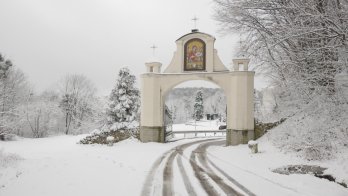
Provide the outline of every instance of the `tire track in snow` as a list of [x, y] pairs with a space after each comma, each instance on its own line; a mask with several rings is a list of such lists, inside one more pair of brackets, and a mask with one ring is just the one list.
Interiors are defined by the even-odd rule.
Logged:
[[199, 161], [204, 169], [204, 173], [206, 173], [227, 195], [232, 195], [241, 196], [242, 194], [240, 193], [232, 187], [224, 182], [224, 180], [217, 175], [211, 168], [208, 164], [206, 157], [206, 150], [209, 146], [216, 145], [224, 144], [220, 142], [222, 141], [218, 141], [216, 142], [212, 142], [201, 144], [192, 152], [197, 154], [197, 157]]
[[[216, 171], [215, 173], [210, 166], [211, 165], [212, 166], [229, 181], [243, 191], [248, 195], [250, 196], [254, 196], [256, 195], [239, 183], [220, 168], [213, 163], [207, 156], [207, 148], [211, 146], [217, 146], [224, 145], [226, 141], [218, 141], [214, 142], [211, 142], [202, 144], [195, 150], [198, 150], [198, 158], [201, 163], [203, 167], [205, 167], [207, 172], [211, 174], [216, 180], [222, 182], [220, 185], [218, 184], [223, 191], [227, 194], [234, 195], [243, 195], [237, 191], [232, 187], [224, 183], [220, 177], [216, 175]], [[232, 188], [232, 190], [229, 189]]]
[[190, 162], [191, 166], [194, 171], [196, 177], [199, 181], [206, 193], [210, 196], [218, 196], [220, 195], [213, 186], [213, 185], [210, 184], [208, 180], [204, 174], [205, 174], [204, 169], [197, 164], [196, 159], [196, 155], [194, 151], [193, 151], [190, 156]]
[[173, 149], [171, 149], [166, 152], [162, 154], [163, 155], [159, 157], [152, 166], [149, 173], [146, 178], [142, 190], [141, 195], [144, 196], [148, 196], [152, 195], [151, 192], [152, 187], [154, 183], [155, 177], [154, 179], [157, 170], [162, 162], [165, 158], [172, 150]]
[[[184, 149], [192, 145], [199, 143], [214, 140], [212, 139], [208, 139], [206, 140], [202, 140], [191, 142], [177, 146], [167, 151], [160, 156], [155, 162], [152, 166], [149, 173], [146, 178], [145, 182], [142, 189], [141, 195], [144, 196], [148, 196], [152, 195], [152, 191], [154, 184], [156, 174], [160, 166], [164, 161], [166, 157], [168, 157], [163, 173], [163, 179], [162, 194], [165, 195], [173, 195], [173, 163], [176, 155], [183, 152]], [[182, 168], [181, 170], [179, 165], [179, 167], [180, 171], [184, 177], [184, 181], [188, 182], [189, 183], [185, 183], [185, 187], [189, 193], [191, 192], [195, 194], [194, 190], [190, 182], [187, 177], [187, 175], [181, 163]]]
[[[173, 165], [175, 157], [179, 154], [182, 154], [185, 149], [190, 146], [200, 143], [210, 141], [215, 139], [208, 139], [206, 140], [202, 140], [189, 143], [185, 144], [175, 147], [173, 152], [170, 154], [165, 166], [163, 174], [163, 195], [174, 195], [173, 188]], [[180, 166], [179, 168], [180, 172], [184, 178], [184, 181], [186, 181], [185, 186], [188, 192], [193, 192], [193, 195], [196, 195], [188, 178], [187, 177], [186, 179], [187, 175], [183, 167], [180, 170]]]
[[256, 196], [256, 195], [242, 185], [233, 178], [230, 176], [220, 168], [213, 163], [209, 158], [207, 158], [208, 162], [217, 170], [231, 182], [242, 190], [250, 196]]
[[[226, 195], [234, 195], [238, 196], [243, 195], [224, 181], [220, 176], [222, 176], [247, 194], [251, 196], [255, 195], [214, 164], [207, 156], [207, 147], [215, 145], [220, 145], [224, 144], [224, 140], [213, 138], [215, 139], [209, 139], [190, 142], [175, 147], [162, 154], [152, 166], [144, 184], [142, 191], [142, 195], [148, 196], [149, 195], [153, 195], [154, 185], [158, 175], [162, 175], [162, 195], [174, 195], [173, 168], [176, 156], [177, 158], [177, 164], [185, 186], [186, 192], [190, 195], [197, 195], [195, 189], [192, 185], [192, 180], [188, 176], [183, 165], [182, 158], [185, 158], [191, 165], [194, 174], [198, 181], [202, 186], [203, 190], [209, 195], [220, 195], [216, 187], [218, 186]], [[201, 144], [191, 152], [189, 160], [183, 153], [185, 149], [200, 142]], [[218, 174], [212, 170], [211, 166], [214, 167]], [[164, 165], [163, 172], [161, 170]], [[218, 140], [220, 141], [213, 141]]]
[[[213, 184], [209, 183], [209, 180], [206, 178], [209, 178], [227, 195], [241, 196], [242, 194], [229, 185], [224, 182], [224, 180], [215, 173], [208, 164], [208, 162], [206, 156], [206, 150], [209, 146], [216, 145], [221, 145], [225, 142], [223, 141], [216, 141], [212, 142], [207, 142], [199, 145], [196, 149], [192, 151], [190, 158], [190, 162], [192, 167], [195, 172], [195, 174], [201, 184], [208, 195], [219, 195], [218, 191], [214, 188]], [[202, 166], [198, 166], [197, 158], [198, 160]]]
[[[192, 186], [192, 184], [191, 184], [183, 165], [181, 156], [179, 156], [178, 155], [177, 160], [178, 167], [181, 172], [182, 177], [184, 182], [187, 193], [191, 196], [195, 196], [197, 195]], [[180, 155], [182, 155], [181, 153]]]

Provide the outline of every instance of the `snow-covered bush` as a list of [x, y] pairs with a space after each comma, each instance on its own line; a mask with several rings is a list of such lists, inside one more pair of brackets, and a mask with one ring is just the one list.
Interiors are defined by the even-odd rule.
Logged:
[[101, 132], [95, 132], [89, 136], [88, 136], [80, 141], [79, 143], [82, 144], [110, 144], [111, 141], [109, 140], [108, 142], [108, 138], [112, 137], [115, 139], [111, 142], [114, 143], [116, 143], [123, 140], [127, 139], [131, 137], [138, 138], [139, 140], [139, 129], [138, 127], [136, 128], [127, 129], [109, 130], [104, 132], [100, 131]]
[[6, 133], [0, 133], [0, 140], [3, 141], [15, 141], [19, 139], [19, 137], [17, 135], [8, 133], [4, 134]]
[[2, 148], [1, 150], [0, 148], [0, 169], [3, 168], [5, 168], [13, 165], [18, 161], [23, 159], [19, 156], [20, 155], [9, 153], [4, 153]]
[[[337, 82], [335, 94], [329, 96], [325, 95], [319, 95], [308, 100], [296, 96], [286, 89], [273, 88], [272, 91], [274, 95], [276, 106], [273, 110], [273, 113], [268, 114], [266, 119], [279, 122], [280, 118], [286, 118], [287, 120], [266, 134], [275, 145], [287, 152], [295, 152], [300, 156], [310, 160], [321, 159], [329, 159], [339, 155], [339, 153], [343, 153], [348, 151], [348, 97], [345, 96], [348, 91], [343, 87], [347, 85], [348, 76], [346, 77], [341, 77], [341, 80]], [[256, 121], [255, 131], [256, 135], [260, 135], [265, 125], [272, 125], [268, 123]], [[340, 76], [344, 75], [341, 72]]]
[[320, 98], [318, 98], [318, 102], [312, 102], [300, 111], [287, 119], [287, 120], [267, 133], [266, 137], [278, 147], [286, 152], [295, 152], [300, 156], [310, 160], [330, 159], [342, 152], [348, 152], [348, 104], [340, 104], [338, 105], [332, 102], [322, 102]]

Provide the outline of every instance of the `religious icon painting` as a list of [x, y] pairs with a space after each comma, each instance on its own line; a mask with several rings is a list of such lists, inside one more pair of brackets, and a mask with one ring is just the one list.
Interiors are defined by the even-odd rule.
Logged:
[[192, 39], [185, 43], [184, 49], [185, 56], [184, 54], [184, 71], [204, 71], [205, 69], [205, 42], [200, 39], [194, 38], [196, 39]]

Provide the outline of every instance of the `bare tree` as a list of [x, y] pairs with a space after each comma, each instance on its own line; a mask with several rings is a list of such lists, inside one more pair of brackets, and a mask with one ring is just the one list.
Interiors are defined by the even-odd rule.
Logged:
[[241, 34], [243, 39], [241, 50], [245, 55], [250, 56], [258, 71], [268, 75], [273, 84], [272, 92], [275, 96], [274, 113], [275, 120], [282, 118], [287, 118], [283, 128], [278, 128], [273, 141], [280, 148], [305, 154], [306, 159], [318, 159], [329, 156], [335, 153], [334, 146], [338, 146], [348, 140], [342, 133], [347, 127], [347, 115], [348, 108], [345, 99], [341, 99], [344, 95], [337, 91], [336, 81], [338, 75], [345, 77], [348, 69], [348, 44], [347, 40], [348, 34], [348, 0], [214, 0], [216, 4], [215, 19], [220, 22], [222, 30], [226, 32], [237, 32]]
[[95, 99], [95, 95], [96, 89], [92, 83], [89, 79], [82, 75], [78, 75], [68, 75], [63, 78], [60, 89], [61, 99], [60, 103], [60, 107], [64, 113], [65, 123], [65, 134], [68, 134], [72, 124], [76, 127], [81, 126], [82, 121], [90, 115], [91, 115], [91, 102]]
[[238, 32], [242, 34], [243, 39], [242, 50], [248, 55], [253, 57], [254, 61], [258, 63], [259, 70], [267, 74], [277, 86], [285, 87], [294, 94], [295, 93], [302, 100], [309, 101], [315, 96], [323, 94], [330, 96], [334, 94], [334, 79], [336, 74], [347, 68], [347, 62], [348, 52], [347, 47], [348, 25], [348, 1], [342, 0], [311, 0], [307, 1], [295, 0], [215, 0], [216, 5], [215, 18], [220, 24], [221, 28], [224, 32]]
[[58, 120], [61, 115], [58, 107], [57, 100], [50, 100], [50, 97], [46, 97], [45, 91], [44, 95], [36, 96], [32, 93], [29, 94], [25, 106], [23, 104], [22, 111], [23, 109], [22, 115], [19, 116], [25, 120], [27, 125], [31, 131], [34, 138], [39, 138], [47, 136], [50, 132], [54, 131], [54, 128], [57, 127]]

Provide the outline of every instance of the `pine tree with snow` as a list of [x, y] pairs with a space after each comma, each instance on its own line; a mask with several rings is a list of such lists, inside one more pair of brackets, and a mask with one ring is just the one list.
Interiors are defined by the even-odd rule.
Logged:
[[126, 67], [120, 69], [116, 83], [116, 84], [110, 95], [109, 99], [110, 103], [107, 113], [108, 113], [108, 120], [109, 124], [120, 123], [129, 123], [137, 120], [138, 113], [140, 105], [140, 96], [139, 90], [135, 87], [136, 77], [130, 73], [130, 70]]
[[194, 108], [194, 119], [197, 121], [201, 120], [203, 117], [204, 110], [203, 101], [203, 94], [201, 90], [199, 90], [196, 94]]

